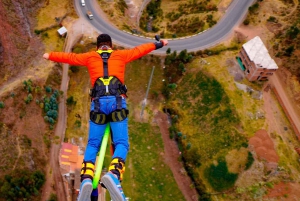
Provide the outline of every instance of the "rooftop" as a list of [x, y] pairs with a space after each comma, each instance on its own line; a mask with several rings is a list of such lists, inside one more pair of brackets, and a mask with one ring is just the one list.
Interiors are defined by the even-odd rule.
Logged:
[[[71, 143], [62, 143], [62, 147], [60, 151], [60, 156], [59, 160], [61, 168], [65, 170], [67, 172], [72, 172], [74, 173], [77, 166], [78, 161], [82, 162], [83, 157], [82, 155], [78, 155], [78, 150], [79, 150], [78, 146], [70, 144]], [[81, 170], [81, 167], [80, 168]]]
[[278, 67], [276, 63], [270, 56], [267, 49], [259, 36], [257, 36], [255, 37], [243, 45], [243, 47], [245, 51], [248, 55], [250, 60], [254, 62], [256, 65], [258, 67], [270, 69], [278, 69]]
[[63, 25], [61, 28], [57, 30], [60, 35], [64, 35], [66, 32], [67, 34], [67, 30]]

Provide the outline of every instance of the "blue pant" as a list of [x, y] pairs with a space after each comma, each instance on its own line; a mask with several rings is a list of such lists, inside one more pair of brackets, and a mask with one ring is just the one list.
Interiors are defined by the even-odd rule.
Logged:
[[[113, 153], [112, 159], [117, 157], [122, 158], [125, 162], [129, 148], [128, 135], [128, 117], [125, 120], [117, 122], [110, 122], [110, 126], [112, 131], [112, 140], [114, 144], [115, 148], [114, 155]], [[88, 141], [84, 157], [84, 161], [90, 161], [95, 163], [97, 154], [99, 150], [105, 130], [107, 124], [100, 125], [93, 123], [90, 119], [89, 124], [89, 134]], [[100, 112], [107, 114], [109, 114], [117, 109], [117, 104], [116, 97], [112, 96], [104, 96], [99, 99], [100, 107]], [[126, 100], [122, 97], [122, 108], [127, 108]], [[94, 105], [96, 104], [92, 101], [90, 110], [94, 110]]]

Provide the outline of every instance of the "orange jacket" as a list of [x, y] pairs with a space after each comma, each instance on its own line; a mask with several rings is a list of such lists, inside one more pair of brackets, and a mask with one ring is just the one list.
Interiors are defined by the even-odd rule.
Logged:
[[[88, 70], [90, 76], [92, 87], [97, 78], [104, 76], [103, 69], [103, 62], [101, 56], [95, 51], [79, 54], [74, 53], [54, 52], [49, 53], [49, 59], [56, 62], [67, 63], [71, 65], [86, 66]], [[153, 43], [145, 43], [147, 44], [139, 45], [132, 49], [128, 50], [114, 50], [111, 54], [108, 60], [108, 72], [109, 76], [115, 76], [124, 84], [125, 65], [128, 63], [141, 57], [156, 49], [155, 44]]]

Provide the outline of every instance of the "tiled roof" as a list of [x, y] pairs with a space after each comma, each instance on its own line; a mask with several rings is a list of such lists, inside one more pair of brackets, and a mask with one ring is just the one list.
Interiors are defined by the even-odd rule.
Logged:
[[74, 172], [74, 169], [76, 166], [78, 158], [78, 146], [70, 144], [71, 143], [63, 143], [60, 151], [60, 155], [59, 160], [61, 168], [69, 172]]

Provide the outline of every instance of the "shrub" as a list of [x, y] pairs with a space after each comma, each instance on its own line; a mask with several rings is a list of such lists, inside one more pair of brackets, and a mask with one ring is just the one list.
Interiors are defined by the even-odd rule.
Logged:
[[51, 139], [50, 141], [49, 136], [45, 135], [43, 136], [43, 140], [45, 144], [48, 149], [51, 147]]
[[53, 193], [51, 193], [50, 198], [46, 201], [58, 201], [57, 195]]
[[260, 4], [257, 3], [253, 4], [253, 5], [248, 8], [250, 9], [248, 9], [250, 13], [254, 13], [259, 9], [259, 5]]
[[183, 72], [184, 72], [185, 68], [184, 64], [182, 63], [181, 62], [178, 66], [178, 69]]
[[45, 38], [49, 38], [49, 34], [46, 32], [42, 34], [42, 38], [45, 39]]
[[81, 121], [80, 120], [76, 120], [75, 123], [75, 127], [80, 128], [81, 126]]
[[267, 20], [269, 22], [277, 22], [277, 20], [274, 16], [270, 16]]
[[253, 164], [254, 160], [253, 156], [251, 152], [248, 152], [247, 162], [245, 166], [245, 170], [248, 170], [251, 166]]
[[1, 101], [0, 104], [0, 108], [4, 108], [5, 107], [4, 102]]
[[53, 118], [54, 120], [57, 119], [58, 115], [58, 114], [57, 110], [50, 110], [47, 112], [47, 116], [50, 118]]
[[219, 159], [217, 165], [212, 164], [211, 166], [206, 169], [205, 170], [205, 175], [212, 188], [216, 190], [217, 191], [221, 191], [226, 190], [234, 186], [234, 184], [238, 177], [238, 174], [236, 174], [228, 172], [228, 168], [225, 160], [221, 159]]
[[30, 103], [33, 99], [33, 97], [31, 93], [29, 94], [28, 95], [28, 96], [24, 98], [26, 104]]
[[170, 84], [167, 86], [172, 89], [174, 89], [178, 86], [174, 83]]
[[125, 1], [123, 0], [119, 0], [117, 3], [117, 7], [123, 14], [124, 15], [125, 15], [125, 11], [128, 7]]
[[171, 53], [171, 49], [169, 47], [166, 52], [166, 54], [170, 54]]
[[290, 46], [285, 50], [285, 54], [283, 55], [290, 57], [294, 51], [294, 46], [292, 46], [294, 45]]
[[291, 28], [287, 31], [287, 35], [290, 39], [294, 39], [297, 38], [298, 35], [300, 31], [297, 26], [294, 26], [290, 27]]
[[24, 89], [26, 89], [30, 94], [32, 91], [32, 82], [30, 79], [26, 81], [23, 81]]
[[186, 147], [186, 148], [188, 151], [191, 147], [191, 143], [189, 142]]
[[30, 148], [32, 146], [32, 142], [30, 138], [29, 138], [25, 135], [24, 134], [22, 141], [23, 139], [23, 142], [26, 146]]
[[67, 98], [67, 105], [69, 106], [77, 104], [76, 103], [76, 101], [75, 101], [73, 96], [71, 96]]
[[52, 88], [49, 86], [47, 86], [46, 85], [45, 90], [47, 93], [51, 93], [52, 92]]
[[35, 29], [34, 31], [36, 35], [38, 35], [42, 32], [39, 30]]
[[48, 121], [51, 125], [54, 125], [55, 124], [55, 120], [51, 117], [50, 118], [49, 116]]
[[170, 138], [171, 139], [175, 138], [174, 137], [174, 135], [177, 131], [177, 130], [175, 126], [171, 126], [167, 129], [169, 130]]
[[250, 24], [250, 20], [248, 18], [244, 20], [243, 23], [245, 25], [249, 25]]

